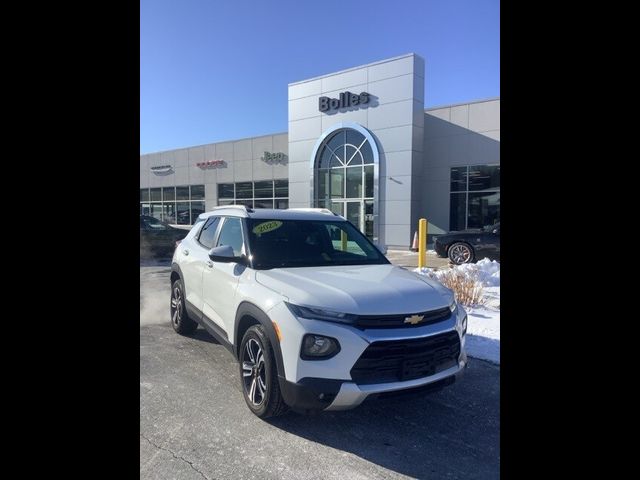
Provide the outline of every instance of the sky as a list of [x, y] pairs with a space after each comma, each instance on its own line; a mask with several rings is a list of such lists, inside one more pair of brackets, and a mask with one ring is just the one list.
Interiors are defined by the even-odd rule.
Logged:
[[294, 82], [413, 52], [425, 58], [425, 108], [500, 96], [499, 0], [296, 0], [140, 0], [140, 154], [287, 131], [288, 84]]

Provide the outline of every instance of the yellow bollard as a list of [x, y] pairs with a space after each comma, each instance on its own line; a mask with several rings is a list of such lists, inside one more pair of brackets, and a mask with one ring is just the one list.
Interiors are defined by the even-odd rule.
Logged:
[[342, 251], [347, 251], [347, 233], [343, 230], [341, 230], [341, 245]]
[[427, 221], [424, 217], [419, 220], [419, 235], [418, 254], [419, 252], [418, 261], [418, 267], [421, 268], [426, 267], [426, 263], [427, 235]]

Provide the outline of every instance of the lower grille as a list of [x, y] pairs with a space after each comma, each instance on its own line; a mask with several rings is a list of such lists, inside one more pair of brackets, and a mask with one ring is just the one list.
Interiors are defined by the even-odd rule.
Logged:
[[461, 349], [459, 337], [457, 331], [452, 331], [425, 338], [391, 341], [373, 342], [362, 354], [351, 370], [351, 378], [358, 384], [370, 384], [403, 381], [430, 376], [457, 365]]

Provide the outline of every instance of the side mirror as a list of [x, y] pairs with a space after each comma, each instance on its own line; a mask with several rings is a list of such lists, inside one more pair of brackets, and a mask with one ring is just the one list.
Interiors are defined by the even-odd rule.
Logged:
[[209, 258], [213, 261], [224, 263], [245, 263], [244, 256], [235, 256], [234, 252], [232, 247], [228, 245], [221, 245], [210, 250], [208, 254]]

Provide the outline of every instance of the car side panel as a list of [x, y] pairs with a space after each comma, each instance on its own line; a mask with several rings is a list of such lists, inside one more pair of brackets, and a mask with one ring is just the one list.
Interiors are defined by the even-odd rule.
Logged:
[[236, 295], [236, 290], [241, 279], [248, 267], [235, 263], [211, 262], [206, 265], [203, 270], [202, 284], [203, 296], [203, 313], [210, 319], [226, 332], [228, 337], [234, 327], [235, 315], [238, 304], [235, 299]]
[[205, 262], [208, 258], [206, 250], [199, 246], [194, 239], [188, 238], [181, 242], [175, 254], [174, 259], [180, 266], [183, 276], [186, 300], [201, 312], [203, 308], [202, 287], [202, 279]]
[[241, 303], [248, 302], [254, 305], [269, 316], [271, 320], [277, 322], [278, 318], [271, 318], [269, 312], [276, 304], [280, 303], [283, 299], [288, 299], [283, 295], [271, 290], [259, 283], [255, 279], [255, 271], [247, 267], [239, 280], [235, 296], [233, 300], [233, 305], [232, 309], [234, 313], [233, 318], [234, 324], [232, 329], [228, 331], [229, 338], [230, 342], [237, 345], [241, 340], [241, 338], [236, 338], [235, 320], [240, 320], [234, 317]]

